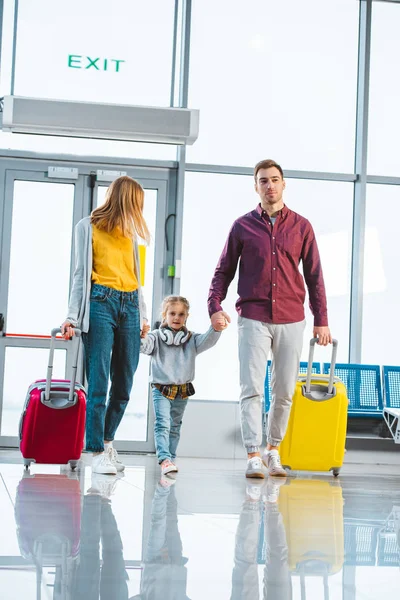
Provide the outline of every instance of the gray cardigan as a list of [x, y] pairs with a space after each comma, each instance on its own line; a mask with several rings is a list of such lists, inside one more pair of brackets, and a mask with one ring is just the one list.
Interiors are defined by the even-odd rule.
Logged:
[[[83, 332], [87, 332], [89, 328], [90, 300], [92, 269], [93, 250], [92, 249], [92, 226], [90, 222], [90, 217], [86, 217], [77, 223], [75, 230], [75, 267], [72, 286], [69, 303], [67, 320], [74, 326], [79, 326]], [[140, 266], [137, 240], [134, 240], [134, 252], [135, 274], [137, 278], [139, 286], [138, 290], [140, 318], [140, 328], [143, 324], [143, 320], [147, 318], [146, 306], [144, 302], [140, 281]]]
[[195, 375], [195, 360], [198, 354], [207, 350], [214, 346], [221, 336], [221, 332], [216, 332], [211, 326], [205, 334], [193, 333], [187, 342], [179, 346], [171, 345], [167, 345], [161, 338], [159, 334], [159, 330], [154, 330], [141, 340], [141, 352], [151, 356], [151, 371], [150, 382], [161, 384], [173, 384], [177, 385], [192, 382]]

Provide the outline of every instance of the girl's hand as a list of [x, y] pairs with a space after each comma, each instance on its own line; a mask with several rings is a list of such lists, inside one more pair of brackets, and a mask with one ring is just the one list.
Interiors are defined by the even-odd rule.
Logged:
[[141, 338], [145, 338], [150, 330], [150, 326], [147, 322], [145, 324], [144, 322], [140, 335]]
[[69, 340], [75, 335], [74, 327], [69, 321], [65, 321], [61, 326], [61, 334], [64, 339]]

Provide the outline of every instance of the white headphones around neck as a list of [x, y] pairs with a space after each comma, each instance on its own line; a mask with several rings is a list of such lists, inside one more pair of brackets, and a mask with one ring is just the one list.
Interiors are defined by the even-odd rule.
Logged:
[[192, 333], [185, 327], [175, 333], [175, 332], [170, 329], [166, 326], [161, 325], [159, 329], [159, 334], [162, 341], [169, 345], [173, 345], [177, 346], [182, 345], [188, 341]]

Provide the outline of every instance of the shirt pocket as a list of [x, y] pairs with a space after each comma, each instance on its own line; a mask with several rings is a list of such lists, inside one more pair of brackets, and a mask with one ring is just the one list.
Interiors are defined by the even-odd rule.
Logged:
[[277, 245], [279, 249], [283, 251], [287, 254], [293, 257], [299, 257], [301, 253], [303, 244], [303, 236], [298, 233], [283, 233], [277, 240]]

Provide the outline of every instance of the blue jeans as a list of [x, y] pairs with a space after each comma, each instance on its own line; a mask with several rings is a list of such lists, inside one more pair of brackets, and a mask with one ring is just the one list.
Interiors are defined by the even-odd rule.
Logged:
[[150, 528], [142, 566], [142, 575], [140, 583], [140, 595], [134, 597], [146, 600], [189, 600], [186, 593], [187, 585], [187, 557], [182, 556], [182, 543], [178, 527], [177, 506], [174, 487], [164, 488], [158, 483], [152, 503]]
[[[123, 554], [123, 547], [118, 526], [112, 511], [111, 502], [98, 495], [84, 495], [81, 530], [80, 561], [73, 587], [73, 600], [103, 600], [128, 600], [128, 587], [127, 582], [129, 578], [126, 569]], [[102, 564], [100, 560], [100, 540], [102, 551]]]
[[179, 395], [172, 401], [162, 395], [157, 388], [153, 387], [152, 390], [155, 419], [154, 430], [156, 450], [159, 464], [166, 459], [174, 460], [176, 457], [176, 452], [180, 437], [180, 433], [183, 415], [187, 404], [187, 399], [184, 399]]
[[[140, 325], [138, 292], [121, 292], [95, 283], [91, 289], [89, 332], [82, 335], [85, 349], [85, 359], [88, 388], [86, 416], [86, 450], [93, 452], [102, 452], [104, 448], [104, 440], [112, 441], [126, 408], [132, 387], [134, 374], [138, 364], [140, 348]], [[108, 403], [106, 403], [109, 378], [111, 384]]]

